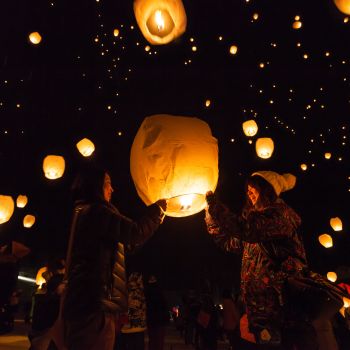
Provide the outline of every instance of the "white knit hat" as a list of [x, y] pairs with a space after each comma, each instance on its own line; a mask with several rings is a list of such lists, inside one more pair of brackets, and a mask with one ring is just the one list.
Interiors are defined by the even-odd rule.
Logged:
[[266, 181], [270, 183], [274, 189], [278, 197], [280, 193], [291, 189], [295, 186], [296, 181], [296, 177], [294, 175], [287, 173], [288, 174], [283, 174], [281, 175], [275, 172], [271, 171], [260, 171], [252, 173], [252, 176], [257, 175], [263, 177]]

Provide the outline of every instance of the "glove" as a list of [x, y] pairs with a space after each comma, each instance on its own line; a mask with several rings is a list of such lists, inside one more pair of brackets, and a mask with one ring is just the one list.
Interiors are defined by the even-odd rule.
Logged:
[[161, 199], [157, 201], [156, 204], [161, 208], [163, 212], [165, 212], [167, 208], [167, 203], [166, 199]]

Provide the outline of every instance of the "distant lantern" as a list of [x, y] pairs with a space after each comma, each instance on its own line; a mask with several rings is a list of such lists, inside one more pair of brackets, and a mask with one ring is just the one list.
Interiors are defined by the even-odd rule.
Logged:
[[92, 141], [86, 138], [84, 138], [77, 143], [76, 146], [79, 151], [84, 157], [88, 157], [94, 152], [95, 148], [95, 147]]
[[184, 33], [186, 29], [187, 21], [186, 13], [183, 4], [181, 0], [134, 0], [134, 11], [137, 22], [144, 37], [152, 44], [167, 44]]
[[33, 215], [26, 215], [23, 220], [23, 225], [25, 228], [29, 228], [33, 226], [35, 222], [35, 216]]
[[350, 15], [350, 0], [334, 0], [334, 2], [339, 11], [347, 15]]
[[0, 196], [0, 224], [2, 224], [10, 220], [11, 216], [13, 215], [14, 209], [14, 202], [11, 196], [1, 195]]
[[350, 299], [345, 297], [343, 297], [343, 303], [345, 308], [349, 308], [350, 306]]
[[334, 217], [336, 218], [331, 218], [330, 220], [330, 224], [333, 230], [336, 231], [341, 231], [343, 229], [342, 224], [342, 222], [340, 218], [338, 217]]
[[256, 148], [256, 152], [259, 157], [265, 159], [267, 159], [271, 157], [274, 150], [274, 143], [272, 139], [270, 138], [260, 138], [256, 140], [256, 145], [255, 143]]
[[33, 32], [29, 34], [29, 38], [30, 42], [36, 45], [40, 43], [42, 39], [41, 35], [37, 32]]
[[232, 45], [229, 50], [230, 54], [235, 55], [237, 53], [238, 49], [239, 48], [235, 45]]
[[330, 152], [326, 152], [324, 155], [325, 159], [330, 159], [332, 155], [331, 154]]
[[116, 38], [117, 37], [119, 36], [119, 29], [114, 29], [113, 34]]
[[258, 126], [255, 120], [247, 120], [249, 121], [245, 121], [242, 125], [243, 130], [246, 136], [252, 137], [252, 136], [256, 135], [256, 134], [258, 130]]
[[302, 22], [298, 20], [299, 21], [294, 21], [292, 26], [293, 28], [293, 29], [297, 30], [301, 28], [302, 26]]
[[333, 246], [333, 241], [331, 236], [327, 234], [323, 234], [321, 235], [320, 235], [318, 239], [319, 239], [320, 244], [326, 248], [329, 248]]
[[308, 170], [307, 169], [307, 164], [304, 163], [300, 165], [301, 169], [304, 171]]
[[43, 170], [46, 178], [54, 180], [59, 178], [62, 177], [65, 169], [65, 161], [63, 157], [62, 156], [54, 155], [49, 155], [47, 156], [46, 156], [43, 162]]
[[211, 100], [207, 99], [205, 102], [205, 106], [208, 107], [211, 105]]
[[24, 208], [26, 205], [28, 201], [28, 199], [26, 195], [18, 195], [17, 199], [16, 200], [16, 204], [18, 208]]
[[332, 282], [335, 282], [337, 279], [337, 274], [334, 272], [328, 272], [327, 275], [327, 279]]
[[162, 198], [168, 199], [166, 215], [177, 217], [183, 217], [197, 213], [206, 207], [205, 195], [207, 191], [214, 191], [217, 185], [218, 177], [218, 142], [212, 135], [209, 125], [198, 118], [167, 115], [155, 115], [145, 118], [136, 135], [131, 149], [130, 164], [131, 173], [137, 192], [146, 205], [153, 203]]
[[36, 276], [36, 280], [35, 282], [37, 286], [38, 284], [39, 288], [40, 289], [41, 289], [43, 284], [47, 282], [46, 281], [44, 277], [43, 276], [43, 272], [44, 274], [47, 270], [47, 267], [45, 266], [46, 267], [41, 267], [38, 271]]

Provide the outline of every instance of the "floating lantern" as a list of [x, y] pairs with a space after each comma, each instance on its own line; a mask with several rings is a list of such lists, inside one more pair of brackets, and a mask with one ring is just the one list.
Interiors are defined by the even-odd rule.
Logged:
[[320, 235], [318, 239], [322, 246], [326, 247], [324, 248], [329, 248], [333, 246], [333, 241], [331, 236], [327, 234], [323, 234], [321, 235]]
[[43, 276], [43, 272], [44, 274], [47, 270], [47, 266], [40, 268], [37, 273], [36, 278], [36, 282], [35, 282], [39, 287], [39, 289], [41, 289], [43, 284], [47, 282], [46, 281], [44, 277]]
[[245, 121], [242, 125], [243, 130], [246, 136], [252, 137], [252, 136], [256, 135], [256, 134], [258, 130], [258, 126], [255, 120], [247, 120], [249, 121]]
[[27, 196], [23, 195], [18, 195], [17, 199], [16, 200], [16, 204], [18, 208], [24, 208], [26, 205], [28, 201], [28, 200]]
[[342, 229], [342, 222], [340, 218], [338, 217], [334, 217], [336, 218], [331, 218], [330, 220], [330, 224], [334, 231], [341, 231]]
[[23, 220], [23, 225], [25, 228], [29, 228], [33, 226], [35, 222], [35, 216], [31, 215], [26, 215]]
[[185, 32], [187, 23], [186, 13], [183, 4], [181, 0], [134, 0], [134, 11], [137, 22], [144, 37], [152, 44], [167, 44]]
[[307, 169], [307, 165], [304, 163], [300, 165], [301, 169], [304, 171], [308, 170]]
[[113, 34], [116, 38], [117, 37], [119, 36], [119, 29], [114, 29]]
[[211, 99], [210, 101], [209, 99], [205, 101], [205, 106], [208, 107], [211, 105]]
[[235, 55], [237, 53], [238, 49], [239, 48], [235, 45], [232, 45], [229, 50], [230, 54]]
[[212, 135], [208, 124], [197, 118], [166, 115], [156, 115], [145, 118], [136, 135], [131, 149], [130, 164], [131, 173], [137, 192], [146, 205], [153, 203], [162, 198], [168, 199], [166, 215], [177, 217], [189, 216], [202, 210], [206, 205], [205, 195], [208, 190], [215, 191], [218, 179], [218, 148], [217, 141]]
[[1, 195], [0, 196], [0, 224], [2, 224], [10, 220], [11, 216], [13, 215], [14, 209], [14, 202], [11, 196]]
[[350, 0], [334, 0], [334, 2], [339, 11], [340, 11], [345, 14], [350, 15]]
[[325, 159], [330, 159], [331, 157], [331, 153], [330, 152], [326, 152], [324, 155]]
[[94, 152], [95, 148], [95, 147], [92, 141], [86, 138], [84, 138], [77, 143], [76, 146], [79, 151], [84, 157], [88, 157]]
[[300, 21], [294, 21], [292, 26], [293, 28], [293, 29], [297, 30], [301, 28], [302, 26], [302, 22]]
[[35, 45], [39, 44], [40, 43], [42, 39], [41, 35], [37, 32], [33, 32], [29, 34], [29, 38], [30, 42], [34, 44]]
[[50, 155], [46, 156], [43, 162], [43, 170], [46, 178], [51, 179], [57, 179], [63, 176], [63, 175], [65, 168], [65, 161], [63, 157], [61, 156], [53, 155]]
[[334, 272], [328, 272], [327, 275], [327, 279], [332, 282], [335, 282], [337, 279], [337, 274]]
[[344, 308], [348, 308], [350, 305], [350, 299], [345, 297], [343, 297]]
[[265, 159], [267, 159], [271, 157], [274, 150], [274, 143], [272, 139], [270, 138], [260, 138], [256, 140], [256, 152], [259, 157]]

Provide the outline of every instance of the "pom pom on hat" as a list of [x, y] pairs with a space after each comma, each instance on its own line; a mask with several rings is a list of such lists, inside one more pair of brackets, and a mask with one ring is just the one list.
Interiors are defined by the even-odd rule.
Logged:
[[280, 193], [291, 189], [295, 186], [296, 181], [296, 177], [293, 175], [288, 173], [284, 174], [281, 175], [275, 172], [271, 171], [259, 171], [252, 174], [252, 176], [253, 176], [257, 175], [263, 177], [266, 181], [270, 183], [274, 189], [278, 197]]

